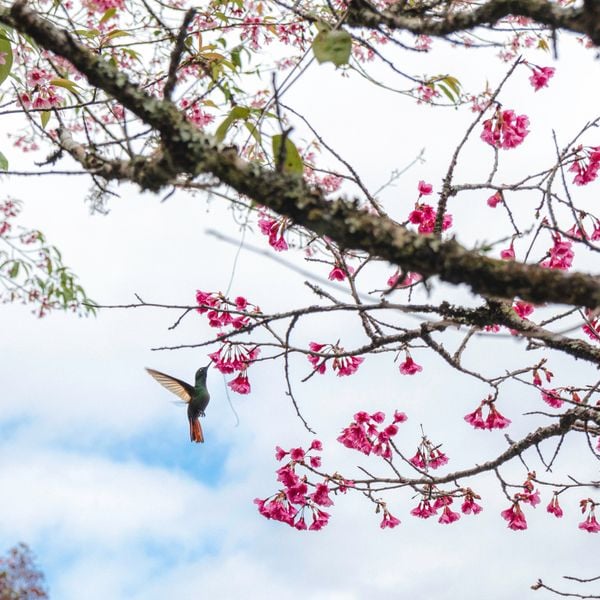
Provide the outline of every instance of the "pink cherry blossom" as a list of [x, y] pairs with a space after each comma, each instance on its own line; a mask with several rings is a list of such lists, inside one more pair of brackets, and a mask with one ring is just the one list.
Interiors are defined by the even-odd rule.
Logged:
[[469, 414], [465, 415], [464, 420], [471, 425], [476, 429], [486, 429], [486, 424], [482, 416], [482, 405], [480, 405], [474, 412]]
[[[327, 359], [313, 354], [308, 354], [307, 357], [309, 361], [313, 366], [314, 370], [321, 374], [324, 374], [326, 370], [326, 363]], [[309, 348], [314, 352], [320, 352], [327, 344], [321, 344], [314, 342], [309, 342]]]
[[245, 371], [248, 367], [258, 356], [261, 348], [255, 347], [251, 349], [241, 344], [233, 344], [226, 341], [218, 351], [208, 354], [213, 361], [217, 369], [224, 374], [229, 374], [235, 371]]
[[432, 507], [429, 500], [421, 500], [417, 507], [413, 508], [410, 512], [410, 514], [419, 518], [426, 519], [436, 514], [437, 510]]
[[418, 188], [419, 194], [420, 196], [425, 195], [430, 195], [432, 192], [432, 185], [422, 180], [418, 182]]
[[501, 516], [508, 522], [508, 527], [513, 530], [523, 530], [527, 529], [527, 523], [524, 514], [521, 509], [517, 500], [511, 507], [501, 512]]
[[330, 517], [329, 513], [326, 512], [319, 509], [313, 509], [313, 522], [309, 528], [309, 530], [314, 531], [320, 530], [326, 525], [327, 525]]
[[514, 304], [513, 308], [520, 318], [524, 319], [528, 316], [533, 313], [535, 307], [531, 304], [523, 301], [518, 301]]
[[316, 439], [314, 439], [311, 444], [309, 448], [309, 450], [313, 450], [322, 451], [323, 448], [322, 443], [320, 440]]
[[422, 366], [421, 366], [414, 362], [414, 361], [408, 353], [404, 362], [400, 364], [399, 369], [401, 374], [406, 375], [413, 375], [423, 370]]
[[576, 174], [573, 181], [577, 185], [585, 185], [593, 181], [597, 178], [600, 167], [600, 146], [595, 147], [579, 148], [577, 152], [576, 158], [568, 170]]
[[504, 260], [514, 260], [515, 258], [515, 253], [514, 248], [512, 242], [510, 246], [510, 247], [506, 249], [503, 249], [500, 253], [501, 258]]
[[513, 110], [503, 110], [498, 109], [492, 118], [484, 121], [481, 136], [482, 140], [495, 147], [505, 149], [511, 149], [521, 144], [529, 132], [527, 128], [529, 124], [529, 118], [524, 115], [516, 116]]
[[554, 67], [532, 67], [532, 75], [528, 78], [531, 84], [536, 92], [542, 88], [548, 86], [548, 82], [550, 78], [554, 75], [555, 71]]
[[523, 502], [529, 503], [533, 507], [537, 506], [541, 501], [540, 494], [538, 490], [531, 490], [519, 495]]
[[294, 526], [294, 528], [300, 531], [306, 530], [307, 526], [303, 515], [298, 519], [297, 519], [293, 526]]
[[554, 515], [555, 517], [560, 518], [563, 516], [563, 511], [559, 504], [558, 499], [558, 495], [554, 494], [550, 502], [546, 508], [547, 512]]
[[499, 191], [498, 191], [488, 198], [487, 203], [489, 207], [495, 208], [499, 203], [503, 202], [503, 197], [501, 192]]
[[391, 458], [391, 450], [390, 439], [398, 433], [398, 428], [396, 424], [405, 420], [405, 415], [396, 412], [394, 416], [394, 421], [380, 430], [378, 425], [382, 425], [385, 419], [385, 414], [382, 412], [376, 412], [370, 415], [364, 411], [360, 411], [354, 415], [354, 420], [349, 426], [345, 428], [337, 439], [340, 443], [349, 448], [357, 450], [367, 455], [373, 453], [387, 459]]
[[329, 496], [329, 489], [326, 483], [318, 483], [316, 487], [315, 491], [310, 497], [315, 503], [325, 507], [332, 506], [333, 502]]
[[387, 281], [388, 288], [407, 287], [412, 285], [417, 282], [422, 280], [422, 276], [420, 274], [413, 272], [407, 272], [403, 277], [402, 281], [399, 281], [400, 273], [398, 270], [396, 273], [389, 277]]
[[424, 458], [420, 450], [417, 450], [416, 454], [412, 457], [409, 460], [409, 462], [419, 469], [425, 469], [426, 465]]
[[[435, 209], [431, 206], [427, 204], [420, 204], [418, 203], [413, 211], [409, 214], [408, 219], [412, 224], [418, 224], [418, 233], [432, 233], [434, 230], [437, 214]], [[446, 213], [443, 218], [442, 225], [442, 231], [444, 231], [451, 227], [453, 220], [451, 215]]]
[[507, 427], [512, 422], [510, 420], [499, 413], [493, 404], [489, 404], [489, 411], [490, 411], [486, 420], [485, 428], [490, 430], [493, 429], [502, 429]]
[[582, 328], [583, 330], [593, 341], [598, 342], [600, 341], [600, 315], [597, 315], [592, 311], [586, 308], [585, 312], [585, 316], [587, 320], [586, 324]]
[[404, 422], [408, 419], [405, 413], [399, 411], [395, 411], [393, 419], [393, 423]]
[[339, 266], [337, 265], [333, 267], [328, 276], [328, 279], [332, 281], [344, 281], [346, 278], [346, 274], [344, 270]]
[[283, 251], [288, 249], [288, 245], [283, 236], [283, 234], [288, 225], [288, 222], [286, 218], [278, 219], [269, 218], [263, 212], [258, 221], [259, 229], [264, 235], [268, 236], [269, 244], [277, 251]]
[[298, 448], [292, 448], [290, 451], [290, 459], [296, 462], [300, 462], [304, 460], [305, 454], [304, 450], [300, 447], [296, 447]]
[[467, 494], [461, 506], [461, 511], [465, 514], [476, 514], [480, 513], [483, 509], [479, 504], [475, 502], [474, 495], [470, 494]]
[[553, 237], [553, 246], [549, 251], [549, 258], [542, 262], [542, 266], [552, 269], [563, 270], [568, 270], [571, 266], [573, 261], [574, 255], [572, 248], [572, 242], [566, 240], [562, 240], [559, 234], [555, 234]]
[[400, 524], [400, 520], [395, 517], [388, 511], [384, 510], [383, 518], [380, 524], [380, 529], [390, 528], [390, 529], [394, 528]]
[[248, 301], [243, 297], [239, 296], [235, 298], [235, 304], [237, 308], [237, 309], [241, 311], [246, 309], [248, 305]]
[[448, 457], [438, 449], [432, 449], [429, 460], [429, 466], [434, 469], [435, 469], [448, 463], [449, 461]]
[[564, 401], [560, 396], [559, 392], [554, 389], [550, 389], [546, 390], [541, 388], [542, 398], [547, 404], [553, 408], [559, 408], [563, 405]]
[[372, 443], [367, 434], [365, 428], [361, 424], [354, 422], [344, 429], [341, 434], [336, 440], [342, 443], [345, 447], [357, 450], [367, 455], [371, 454]]
[[197, 290], [196, 295], [196, 300], [201, 307], [197, 308], [197, 312], [201, 313], [205, 313], [210, 309], [207, 307], [214, 307], [220, 305], [220, 300], [218, 295], [213, 293]]
[[278, 446], [276, 446], [276, 452], [275, 456], [277, 461], [281, 461], [288, 453], [280, 447]]
[[454, 512], [446, 505], [443, 510], [442, 514], [438, 520], [439, 523], [444, 524], [450, 524], [456, 521], [460, 518], [460, 514], [458, 512]]
[[585, 520], [578, 525], [579, 529], [586, 531], [590, 533], [596, 533], [600, 532], [600, 524], [598, 523], [594, 514], [590, 513]]
[[251, 391], [251, 386], [249, 380], [245, 371], [239, 373], [237, 377], [227, 383], [228, 386], [235, 392], [241, 394], [249, 394]]
[[364, 361], [364, 357], [350, 356], [344, 357], [336, 357], [333, 361], [332, 368], [337, 371], [337, 376], [348, 376], [353, 374], [357, 371], [360, 364]]

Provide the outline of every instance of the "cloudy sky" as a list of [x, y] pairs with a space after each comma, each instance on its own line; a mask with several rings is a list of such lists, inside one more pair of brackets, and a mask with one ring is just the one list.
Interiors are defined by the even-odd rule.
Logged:
[[[6, 305], [0, 309], [2, 395], [0, 402], [0, 550], [24, 540], [35, 550], [54, 599], [126, 599], [258, 597], [288, 599], [435, 598], [498, 599], [534, 596], [529, 587], [539, 576], [556, 585], [560, 575], [597, 576], [598, 537], [579, 532], [575, 497], [561, 522], [548, 517], [542, 506], [528, 513], [529, 530], [510, 532], [498, 512], [507, 507], [492, 479], [481, 481], [485, 512], [448, 526], [415, 520], [408, 512], [417, 502], [406, 494], [388, 498], [391, 511], [403, 521], [397, 529], [382, 531], [371, 504], [351, 495], [337, 499], [329, 526], [320, 532], [297, 532], [259, 516], [251, 500], [276, 492], [274, 446], [306, 445], [311, 441], [285, 396], [281, 363], [265, 363], [252, 369], [252, 395], [231, 397], [239, 416], [239, 426], [227, 402], [222, 375], [211, 369], [208, 380], [212, 398], [204, 421], [205, 445], [190, 445], [185, 411], [142, 370], [147, 365], [190, 381], [197, 367], [206, 364], [206, 349], [153, 352], [152, 347], [204, 341], [214, 334], [199, 315], [190, 315], [173, 331], [167, 330], [179, 313], [159, 309], [105, 310], [89, 320], [59, 313], [38, 321], [26, 307]], [[237, 247], [205, 233], [210, 228], [239, 239], [239, 229], [222, 201], [176, 194], [166, 202], [125, 185], [106, 216], [91, 216], [84, 201], [90, 182], [84, 178], [3, 180], [3, 192], [26, 201], [22, 223], [42, 230], [61, 250], [92, 298], [105, 305], [133, 302], [135, 292], [148, 302], [192, 304], [196, 290], [225, 290], [231, 277]], [[410, 207], [419, 178], [439, 186], [453, 147], [472, 116], [467, 112], [415, 106], [392, 93], [374, 91], [353, 77], [340, 78], [330, 66], [312, 65], [288, 98], [357, 169], [371, 188], [376, 188], [425, 148], [426, 163], [416, 165], [386, 193], [387, 202]], [[390, 359], [369, 358], [354, 377], [340, 379], [328, 375], [295, 387], [304, 412], [325, 445], [324, 464], [348, 473], [367, 462], [334, 441], [357, 409], [393, 411], [397, 407], [409, 415], [404, 444], [414, 448], [419, 437], [417, 424], [423, 423], [432, 437], [442, 439], [456, 469], [493, 456], [505, 443], [501, 433], [472, 432], [461, 417], [475, 408], [484, 391], [423, 352], [417, 357], [425, 371], [414, 378], [401, 377]], [[532, 172], [547, 160], [551, 124], [564, 143], [585, 121], [597, 116], [598, 66], [591, 52], [565, 42], [552, 88], [533, 95], [522, 71], [505, 95], [533, 120], [530, 146], [514, 151], [513, 173]], [[305, 277], [243, 246], [234, 271], [232, 289], [270, 312], [315, 301], [304, 285]], [[468, 86], [498, 81], [506, 67], [493, 58], [449, 50], [429, 57], [411, 57], [410, 72], [453, 72]], [[454, 208], [462, 241], [473, 243], [482, 237], [481, 221], [493, 240], [495, 228], [484, 201]], [[473, 366], [495, 373], [518, 363], [513, 340], [483, 343], [471, 358]], [[343, 340], [349, 347], [360, 340], [360, 332], [332, 319], [307, 321], [304, 339]], [[554, 366], [566, 383], [587, 375], [584, 367], [567, 360]], [[464, 181], [482, 166], [477, 146], [459, 167]], [[568, 471], [583, 451], [582, 445], [566, 445], [558, 470]], [[532, 399], [516, 398], [506, 408], [515, 415], [527, 411]], [[298, 360], [291, 369], [297, 382], [307, 373], [307, 365]], [[267, 249], [264, 238], [248, 232], [245, 243]], [[15, 150], [2, 149], [14, 165], [25, 164]], [[291, 252], [284, 259], [305, 267], [300, 254]]]

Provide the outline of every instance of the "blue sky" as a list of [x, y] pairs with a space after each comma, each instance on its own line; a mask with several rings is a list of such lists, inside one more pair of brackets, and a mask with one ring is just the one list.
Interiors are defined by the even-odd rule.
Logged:
[[[143, 371], [146, 365], [191, 381], [197, 367], [206, 364], [206, 350], [151, 351], [152, 347], [205, 340], [213, 334], [201, 317], [191, 314], [175, 331], [168, 330], [177, 313], [151, 309], [101, 311], [94, 320], [56, 314], [38, 322], [23, 306], [2, 306], [0, 311], [2, 392], [0, 423], [0, 550], [23, 540], [35, 549], [55, 599], [125, 599], [259, 597], [285, 599], [353, 600], [368, 597], [425, 599], [528, 597], [528, 587], [539, 577], [596, 575], [597, 539], [576, 530], [579, 516], [573, 506], [559, 524], [546, 515], [542, 506], [528, 516], [531, 529], [522, 533], [509, 532], [497, 513], [506, 507], [491, 478], [481, 484], [488, 501], [483, 515], [447, 527], [410, 518], [411, 497], [395, 500], [393, 511], [404, 523], [392, 532], [379, 530], [380, 519], [362, 499], [350, 496], [337, 500], [330, 525], [319, 534], [301, 533], [259, 517], [251, 500], [276, 491], [274, 445], [294, 446], [311, 441], [286, 399], [280, 365], [265, 362], [251, 372], [253, 393], [245, 398], [231, 394], [241, 421], [238, 427], [227, 403], [222, 376], [212, 369], [208, 377], [212, 398], [204, 421], [205, 445], [191, 445], [184, 408]], [[5, 189], [27, 202], [22, 222], [42, 229], [61, 251], [92, 297], [103, 304], [131, 302], [136, 292], [149, 302], [192, 303], [196, 289], [222, 291], [229, 281], [236, 248], [204, 233], [208, 227], [235, 237], [239, 232], [222, 201], [177, 195], [166, 202], [123, 185], [107, 217], [90, 216], [84, 200], [87, 180], [10, 180]], [[413, 424], [424, 422], [433, 437], [445, 438], [450, 457], [465, 464], [505, 446], [502, 436], [473, 436], [475, 450], [464, 447], [465, 425], [440, 408], [450, 405], [458, 416], [474, 408], [481, 392], [422, 351], [417, 358], [426, 370], [416, 378], [400, 378], [390, 359], [368, 360], [354, 377], [340, 380], [329, 375], [296, 387], [304, 412], [326, 444], [326, 462], [350, 469], [366, 462], [334, 442], [357, 408], [406, 410]], [[310, 68], [296, 98], [309, 111], [316, 86], [320, 91], [313, 119], [376, 188], [394, 168], [405, 166], [424, 145], [428, 162], [413, 168], [388, 194], [412, 197], [419, 178], [439, 185], [448, 157], [447, 139], [456, 140], [469, 117], [404, 104], [396, 123], [378, 122], [375, 113], [393, 111], [397, 97], [381, 94], [367, 100], [363, 87], [354, 80], [340, 80], [329, 67]], [[281, 264], [243, 250], [235, 272], [232, 294], [243, 294], [267, 311], [314, 301], [299, 276]], [[598, 65], [569, 47], [577, 58], [576, 68], [557, 72], [556, 89], [573, 87], [592, 70], [589, 98], [578, 95], [576, 109], [562, 116], [558, 128], [567, 134], [580, 125], [581, 115], [594, 116]], [[350, 347], [360, 334], [331, 319], [310, 322], [303, 333], [307, 339], [343, 337]], [[561, 100], [549, 90], [518, 99], [526, 109], [535, 105], [539, 120], [554, 118], [561, 109]], [[494, 351], [509, 365], [515, 358], [511, 339], [497, 345], [484, 345], [472, 362], [485, 369]], [[485, 208], [471, 207], [463, 221], [469, 243], [476, 241]], [[541, 138], [520, 155], [530, 168], [548, 141]], [[364, 141], [374, 131], [384, 134], [376, 162]], [[582, 448], [567, 446], [559, 470], [571, 467]], [[297, 381], [307, 372], [307, 366], [301, 360], [292, 364]], [[570, 361], [568, 377], [583, 375], [583, 367]], [[291, 252], [285, 258], [305, 267], [301, 255]], [[264, 239], [248, 234], [248, 243], [265, 247]], [[415, 425], [406, 441], [408, 447], [419, 437]], [[498, 76], [504, 66], [493, 64], [488, 77]], [[477, 165], [476, 151], [464, 174]], [[477, 62], [465, 78], [475, 78]]]

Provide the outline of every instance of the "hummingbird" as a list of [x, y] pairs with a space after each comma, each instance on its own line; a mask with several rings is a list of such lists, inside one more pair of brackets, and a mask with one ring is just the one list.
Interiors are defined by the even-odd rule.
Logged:
[[203, 443], [204, 437], [199, 418], [205, 416], [205, 410], [209, 402], [210, 396], [206, 384], [207, 373], [210, 363], [205, 367], [199, 368], [196, 372], [194, 386], [174, 377], [150, 368], [145, 369], [154, 379], [164, 387], [181, 398], [188, 405], [187, 412], [190, 428], [190, 438], [192, 442]]

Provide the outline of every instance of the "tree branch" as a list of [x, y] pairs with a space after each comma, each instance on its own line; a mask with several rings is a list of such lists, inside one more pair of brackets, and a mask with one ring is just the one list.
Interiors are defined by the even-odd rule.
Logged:
[[316, 233], [330, 237], [343, 249], [360, 250], [427, 277], [437, 275], [443, 280], [454, 284], [465, 283], [476, 293], [492, 297], [511, 298], [517, 296], [534, 303], [554, 302], [594, 308], [600, 306], [600, 278], [581, 273], [566, 273], [511, 261], [496, 260], [466, 249], [454, 240], [445, 241], [411, 232], [387, 217], [373, 215], [359, 208], [358, 200], [350, 201], [345, 199], [327, 200], [320, 191], [312, 188], [301, 177], [272, 171], [241, 159], [234, 149], [220, 147], [214, 139], [199, 130], [169, 101], [155, 98], [130, 81], [124, 73], [74, 40], [67, 31], [59, 29], [28, 8], [24, 0], [19, 0], [9, 9], [0, 9], [0, 21], [30, 36], [41, 46], [67, 59], [88, 78], [90, 84], [106, 92], [160, 133], [164, 153], [153, 159], [138, 158], [131, 162], [131, 179], [147, 190], [157, 191], [181, 174], [211, 173], [228, 186]]

